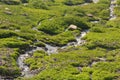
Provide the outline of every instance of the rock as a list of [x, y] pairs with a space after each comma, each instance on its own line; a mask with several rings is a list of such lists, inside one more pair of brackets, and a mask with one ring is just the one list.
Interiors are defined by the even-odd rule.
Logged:
[[6, 11], [10, 10], [10, 9], [6, 7], [5, 10], [8, 10]]
[[93, 17], [93, 15], [91, 14], [87, 14], [88, 17]]
[[12, 12], [8, 11], [4, 11], [5, 14], [12, 15]]
[[68, 43], [68, 46], [74, 46], [75, 44], [75, 42], [72, 42]]
[[93, 3], [98, 3], [100, 1], [98, 0], [93, 0]]
[[20, 15], [24, 16], [28, 16], [28, 14], [26, 13], [24, 13]]
[[72, 24], [68, 27], [68, 29], [75, 30], [77, 29], [77, 26]]
[[23, 6], [27, 6], [28, 4], [29, 3], [24, 3]]

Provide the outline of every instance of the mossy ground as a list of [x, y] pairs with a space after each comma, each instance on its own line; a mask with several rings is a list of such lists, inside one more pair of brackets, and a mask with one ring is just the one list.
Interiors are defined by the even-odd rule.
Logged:
[[0, 72], [1, 76], [7, 77], [11, 78], [20, 76], [21, 75], [20, 70], [17, 65], [17, 62], [16, 62], [18, 55], [19, 57], [19, 53], [18, 49], [6, 48], [0, 48]]
[[[90, 29], [90, 31], [83, 39], [87, 40], [84, 45], [76, 47], [69, 47], [68, 49], [60, 50], [58, 54], [53, 54], [48, 56], [45, 52], [41, 51], [37, 51], [29, 58], [24, 61], [29, 65], [31, 70], [38, 70], [39, 72], [32, 78], [17, 78], [23, 80], [92, 80], [120, 80], [120, 66], [120, 38], [119, 40], [120, 24], [119, 22], [120, 18], [120, 4], [119, 0], [117, 0], [117, 6], [114, 11], [117, 16], [116, 20], [109, 20], [109, 12], [110, 0], [101, 0], [97, 3], [89, 2], [88, 5], [82, 5], [86, 0], [70, 0], [56, 0], [45, 0], [46, 2], [42, 0], [11, 0], [13, 2], [9, 2], [10, 0], [0, 0], [0, 52], [0, 56], [2, 63], [0, 67], [0, 76], [8, 76], [17, 77], [21, 74], [17, 64], [16, 60], [21, 51], [15, 51], [16, 48], [23, 51], [31, 46], [40, 46], [44, 47], [46, 43], [56, 46], [62, 46], [67, 44], [68, 42], [75, 41], [75, 36], [79, 34], [82, 30], [86, 29]], [[72, 24], [78, 26], [78, 29], [74, 31], [68, 30], [67, 32], [66, 29]], [[93, 21], [100, 21], [97, 23], [93, 23]], [[35, 42], [39, 40], [41, 42]]]

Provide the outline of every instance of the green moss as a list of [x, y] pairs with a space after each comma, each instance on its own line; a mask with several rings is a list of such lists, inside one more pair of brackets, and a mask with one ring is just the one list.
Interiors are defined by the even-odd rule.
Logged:
[[[1, 54], [0, 60], [1, 58], [0, 63], [1, 63], [0, 66], [0, 75], [6, 77], [12, 77], [12, 78], [20, 76], [21, 72], [20, 74], [20, 69], [18, 68], [16, 60], [17, 60], [19, 54], [18, 49], [6, 48], [0, 48], [0, 56]], [[3, 57], [4, 55], [4, 59]]]
[[45, 43], [41, 42], [37, 42], [36, 44], [35, 42], [35, 46], [41, 47], [45, 47]]
[[[5, 76], [9, 76], [16, 77], [20, 76], [20, 70], [17, 65], [16, 60], [20, 52], [13, 49], [18, 47], [21, 51], [27, 49], [31, 46], [45, 47], [45, 43], [59, 47], [65, 45], [70, 42], [75, 41], [75, 36], [78, 36], [82, 30], [86, 29], [90, 29], [86, 36], [82, 38], [86, 41], [82, 46], [74, 47], [70, 47], [66, 49], [60, 49], [58, 54], [51, 54], [49, 57], [46, 52], [42, 51], [37, 51], [25, 60], [25, 63], [31, 68], [29, 69], [33, 71], [37, 70], [39, 74], [37, 74], [31, 78], [18, 78], [21, 80], [77, 80], [92, 80], [90, 79], [97, 80], [115, 80], [113, 79], [119, 80], [120, 58], [120, 41], [119, 36], [120, 38], [119, 31], [120, 33], [119, 27], [120, 29], [119, 18], [120, 13], [119, 6], [119, 1], [117, 0], [118, 6], [114, 8], [115, 15], [118, 17], [114, 20], [109, 20], [109, 12], [110, 0], [101, 0], [95, 4], [91, 2], [85, 5], [81, 5], [89, 0], [0, 0], [0, 48], [1, 46], [0, 53], [0, 60], [2, 63], [0, 66], [0, 75]], [[78, 29], [73, 31], [69, 30], [67, 31], [68, 27], [72, 24], [77, 25]], [[98, 23], [94, 23], [97, 19]], [[5, 48], [4, 50], [1, 48]]]

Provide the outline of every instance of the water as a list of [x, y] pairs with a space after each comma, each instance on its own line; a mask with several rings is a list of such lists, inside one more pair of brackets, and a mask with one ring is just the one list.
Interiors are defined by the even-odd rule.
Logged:
[[114, 8], [117, 7], [117, 3], [116, 5], [117, 0], [111, 0], [110, 7], [109, 6], [110, 12], [110, 19], [108, 20], [112, 20], [116, 19], [116, 15], [114, 13]]
[[76, 42], [75, 46], [78, 46], [85, 43], [85, 42], [86, 41], [81, 39], [89, 32], [89, 30], [85, 30], [81, 32], [81, 35], [76, 37], [77, 44]]
[[92, 23], [99, 23], [99, 20], [94, 20], [96, 21], [89, 21]]
[[48, 53], [49, 56], [51, 53], [57, 53], [58, 47], [55, 47], [48, 44], [46, 44], [46, 50], [47, 48], [46, 52]]
[[18, 60], [17, 60], [19, 68], [23, 71], [21, 73], [23, 74], [20, 76], [28, 77], [32, 77], [34, 74], [31, 73], [30, 70], [29, 66], [24, 63], [24, 60], [29, 57], [30, 57], [30, 54], [33, 53], [38, 50], [44, 50], [40, 47], [37, 47], [33, 49], [25, 52], [25, 54], [21, 54], [18, 58]]
[[18, 58], [18, 62], [17, 60], [19, 68], [22, 70], [22, 75], [21, 76], [29, 77], [33, 74], [30, 73], [30, 69], [29, 68], [24, 62], [24, 61], [28, 56], [29, 58], [28, 52], [24, 53], [26, 54], [21, 54]]
[[69, 48], [67, 47], [74, 46], [79, 46], [85, 43], [85, 42], [86, 41], [81, 39], [89, 32], [88, 28], [87, 30], [82, 31], [80, 35], [78, 36], [76, 36], [76, 42], [70, 42], [66, 45], [60, 48], [62, 49]]
[[74, 46], [78, 46], [84, 43], [85, 41], [81, 39], [88, 33], [89, 30], [85, 30], [81, 32], [80, 36], [77, 36], [76, 38], [76, 42], [70, 42], [65, 46], [62, 47], [52, 46], [48, 44], [47, 43], [45, 49], [41, 48], [43, 47], [37, 47], [28, 51], [25, 52], [25, 54], [21, 54], [18, 58], [18, 62], [17, 60], [19, 68], [23, 71], [21, 73], [23, 74], [21, 76], [27, 77], [31, 77], [35, 75], [34, 73], [31, 73], [29, 66], [24, 63], [24, 60], [29, 57], [30, 57], [30, 53], [31, 54], [38, 50], [43, 50], [48, 53], [49, 56], [51, 53], [57, 53], [59, 48], [63, 49], [73, 45]]

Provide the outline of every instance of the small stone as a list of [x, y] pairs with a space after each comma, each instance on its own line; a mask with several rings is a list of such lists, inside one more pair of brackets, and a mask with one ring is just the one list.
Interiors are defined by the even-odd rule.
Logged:
[[93, 15], [91, 14], [87, 14], [88, 17], [93, 17]]
[[8, 11], [4, 11], [5, 14], [12, 15], [12, 12]]
[[24, 13], [20, 15], [24, 16], [28, 16], [28, 14]]
[[69, 29], [76, 30], [77, 28], [77, 26], [72, 24], [67, 28]]
[[29, 3], [24, 3], [23, 6], [27, 6], [28, 4]]

